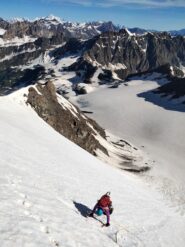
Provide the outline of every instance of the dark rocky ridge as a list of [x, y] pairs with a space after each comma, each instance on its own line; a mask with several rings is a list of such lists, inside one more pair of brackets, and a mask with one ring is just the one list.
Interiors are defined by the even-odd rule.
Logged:
[[[185, 78], [182, 78], [172, 77], [168, 80], [170, 80], [170, 82], [158, 88], [154, 93], [164, 94], [162, 95], [164, 96], [162, 97], [171, 95], [171, 99], [176, 99], [180, 97], [185, 96]], [[184, 105], [185, 103], [185, 99], [183, 103]]]
[[36, 65], [35, 68], [22, 70], [22, 66], [29, 64], [29, 62], [34, 60], [41, 56], [44, 61], [44, 55], [46, 51], [58, 45], [62, 44], [66, 41], [65, 37], [61, 34], [62, 35], [53, 36], [50, 38], [38, 38], [33, 42], [29, 42], [21, 45], [7, 46], [0, 47], [0, 91], [6, 91], [7, 87], [9, 88], [13, 88], [17, 86], [17, 84], [21, 85], [25, 85], [28, 80], [24, 81], [25, 77], [29, 78], [31, 70], [33, 74], [30, 78], [34, 77], [33, 81], [29, 80], [31, 84], [36, 81], [39, 77], [40, 73], [38, 74], [38, 78], [35, 77], [37, 70], [38, 72], [38, 67], [43, 68], [42, 70], [44, 73], [44, 67], [40, 65]]
[[120, 29], [111, 22], [91, 22], [83, 24], [77, 23], [66, 22], [62, 21], [58, 18], [53, 16], [54, 17], [49, 17], [43, 18], [33, 21], [24, 20], [22, 21], [9, 22], [5, 21], [1, 18], [0, 21], [0, 28], [7, 30], [3, 36], [4, 39], [11, 39], [15, 37], [21, 38], [25, 36], [36, 37], [36, 38], [41, 37], [49, 38], [56, 35], [64, 34], [64, 36], [69, 38], [88, 39], [100, 34], [101, 32], [116, 31]]
[[[36, 20], [32, 22], [27, 20], [11, 22], [6, 21], [1, 18], [0, 21], [0, 27], [7, 31], [1, 36], [2, 45], [0, 41], [0, 92], [7, 92], [7, 88], [13, 89], [17, 84], [25, 86], [25, 84], [22, 80], [23, 77], [28, 77], [30, 70], [22, 71], [21, 66], [28, 65], [32, 61], [40, 57], [43, 61], [45, 53], [49, 50], [53, 50], [53, 53], [51, 52], [50, 56], [54, 56], [56, 60], [68, 52], [77, 52], [77, 50], [82, 50], [84, 42], [80, 42], [80, 39], [88, 39], [102, 32], [110, 30], [117, 30], [117, 27], [112, 24], [112, 22], [102, 22], [104, 23], [97, 22], [87, 23], [83, 25], [78, 23], [74, 24], [69, 22], [62, 22], [57, 18], [53, 17], [49, 17]], [[12, 41], [15, 37], [21, 39], [25, 37], [26, 35], [28, 41], [24, 40], [22, 44], [18, 42]], [[38, 66], [36, 69], [32, 68], [33, 73], [37, 70]], [[62, 47], [65, 41], [67, 46]], [[39, 65], [44, 66], [44, 62]], [[57, 47], [61, 45], [61, 47]]]
[[60, 29], [58, 25], [51, 25], [51, 27], [49, 29], [47, 25], [40, 20], [41, 21], [29, 22], [30, 21], [18, 22], [10, 23], [7, 29], [5, 30], [7, 30], [3, 36], [3, 37], [5, 40], [12, 39], [15, 37], [23, 38], [24, 36], [28, 36], [37, 38], [42, 37], [46, 38], [50, 38], [55, 35], [58, 34], [58, 35], [63, 33], [63, 31], [64, 30]]
[[[13, 56], [15, 53], [15, 56], [21, 54], [28, 53], [32, 54], [35, 50], [38, 54], [39, 51], [39, 54], [35, 57], [38, 57], [38, 55], [43, 54], [45, 51], [53, 46], [59, 45], [66, 41], [66, 38], [61, 34], [59, 35], [53, 36], [50, 38], [45, 38], [43, 37], [39, 38], [32, 42], [25, 43], [21, 45], [14, 45], [4, 46], [0, 46], [0, 64], [3, 63], [2, 60], [11, 62], [11, 58], [9, 59], [7, 58], [6, 60], [6, 56], [11, 56], [11, 54], [13, 59], [15, 57]], [[22, 61], [20, 58], [14, 65], [13, 61], [11, 65], [10, 63], [10, 66], [15, 66], [24, 64], [25, 66], [26, 62], [26, 61]], [[30, 58], [28, 56], [28, 58], [27, 60]]]
[[[86, 46], [86, 50], [84, 51], [83, 55], [76, 64], [73, 65], [69, 68], [74, 70], [79, 71], [83, 69], [88, 76], [87, 80], [89, 81], [89, 77], [91, 77], [92, 73], [88, 71], [92, 71], [92, 67], [102, 67], [105, 71], [109, 70], [112, 74], [112, 70], [118, 75], [120, 79], [124, 80], [127, 76], [138, 73], [149, 72], [162, 66], [169, 64], [178, 68], [185, 63], [185, 39], [179, 36], [177, 37], [172, 37], [167, 33], [148, 33], [144, 35], [135, 36], [130, 34], [127, 30], [122, 30], [118, 32], [110, 32], [104, 33], [90, 40]], [[111, 69], [112, 64], [115, 68]]]
[[108, 155], [108, 151], [103, 147], [95, 137], [98, 134], [102, 136], [105, 140], [105, 133], [103, 129], [93, 120], [88, 118], [84, 115], [74, 106], [66, 100], [64, 99], [67, 105], [59, 103], [55, 89], [54, 85], [50, 82], [48, 82], [44, 85], [37, 85], [37, 90], [32, 87], [29, 90], [27, 102], [32, 106], [41, 118], [42, 118], [57, 131], [64, 136], [89, 152], [95, 156], [97, 148], [107, 155]]
[[7, 30], [9, 28], [10, 24], [10, 23], [1, 18], [0, 19], [0, 28], [1, 28], [5, 30]]
[[31, 105], [38, 115], [58, 132], [64, 136], [84, 149], [105, 162], [115, 166], [121, 169], [125, 169], [131, 172], [143, 172], [151, 168], [147, 165], [148, 166], [144, 166], [139, 162], [136, 161], [144, 158], [139, 156], [138, 149], [133, 146], [127, 142], [116, 138], [112, 139], [106, 135], [105, 131], [93, 120], [86, 116], [67, 100], [61, 96], [56, 93], [55, 88], [51, 81], [48, 81], [45, 85], [41, 84], [38, 84], [33, 87], [30, 87], [27, 97], [27, 103]]
[[[153, 93], [158, 94], [162, 94], [162, 97], [171, 96], [171, 99], [176, 99], [185, 96], [185, 78], [181, 70], [180, 71], [177, 67], [173, 67], [173, 72], [171, 67], [168, 63], [167, 65], [162, 66], [155, 70], [151, 71], [151, 73], [155, 73], [156, 72], [162, 75], [158, 77], [159, 81], [161, 79], [160, 77], [162, 76], [163, 79], [166, 79], [167, 82], [163, 85], [154, 90], [152, 90]], [[139, 75], [146, 75], [146, 77], [149, 75], [148, 72], [146, 72]], [[131, 77], [130, 77], [129, 80], [133, 78]], [[183, 103], [185, 104], [185, 100]]]
[[26, 69], [22, 71], [21, 70], [13, 69], [10, 68], [5, 70], [6, 71], [1, 71], [0, 76], [1, 83], [0, 90], [0, 95], [10, 94], [12, 92], [21, 88], [22, 87], [34, 84], [40, 79], [43, 79], [46, 75], [45, 68], [42, 66], [38, 65], [31, 69]]
[[[175, 77], [183, 77], [184, 74], [180, 67], [185, 65], [185, 39], [181, 36], [173, 37], [168, 33], [149, 32], [141, 35], [132, 35], [128, 30], [124, 29], [120, 30], [110, 22], [103, 23], [95, 22], [82, 25], [68, 22], [61, 22], [54, 18], [43, 18], [33, 22], [27, 21], [18, 21], [11, 23], [0, 19], [0, 27], [7, 30], [2, 37], [6, 45], [0, 46], [0, 88], [1, 92], [6, 91], [7, 93], [7, 88], [13, 88], [17, 86], [32, 84], [42, 77], [52, 76], [52, 72], [43, 68], [41, 73], [38, 73], [38, 67], [45, 67], [44, 57], [46, 53], [51, 57], [55, 59], [56, 63], [63, 57], [67, 56], [71, 53], [80, 55], [79, 60], [75, 63], [68, 67], [66, 65], [65, 70], [75, 71], [81, 82], [92, 83], [91, 79], [99, 66], [103, 72], [98, 75], [99, 83], [107, 83], [115, 81], [115, 75], [122, 80], [126, 79], [131, 75], [151, 72], [160, 68], [168, 65], [173, 67], [173, 72]], [[6, 44], [7, 40], [17, 37], [21, 38], [25, 36], [29, 37], [33, 40], [21, 45], [17, 44]], [[31, 70], [27, 69], [22, 70], [21, 67], [40, 57], [44, 60], [40, 64]], [[78, 85], [72, 88], [78, 92]], [[34, 75], [29, 81], [31, 71]], [[78, 40], [86, 37], [86, 41]], [[171, 73], [169, 69], [168, 73]]]

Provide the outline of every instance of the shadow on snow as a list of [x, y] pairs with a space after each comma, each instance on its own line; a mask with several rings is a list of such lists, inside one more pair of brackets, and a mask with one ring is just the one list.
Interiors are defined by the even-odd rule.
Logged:
[[[85, 205], [84, 204], [73, 201], [74, 204], [79, 213], [84, 217], [87, 218], [92, 211], [90, 208]], [[104, 224], [104, 222], [100, 219], [98, 219], [98, 216], [94, 216], [93, 219], [94, 219], [102, 224]]]
[[92, 211], [90, 208], [85, 205], [84, 204], [73, 201], [74, 204], [76, 208], [83, 217], [88, 217], [88, 216]]
[[152, 90], [150, 91], [144, 92], [136, 95], [139, 97], [141, 97], [145, 99], [145, 101], [147, 101], [159, 106], [167, 110], [182, 112], [185, 112], [185, 104], [181, 102], [178, 102], [178, 99], [174, 100], [176, 99], [166, 98], [166, 97], [159, 94], [158, 94]]

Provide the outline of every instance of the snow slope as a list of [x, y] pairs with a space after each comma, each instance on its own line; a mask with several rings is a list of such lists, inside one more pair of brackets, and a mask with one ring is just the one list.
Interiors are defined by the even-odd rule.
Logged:
[[[158, 87], [158, 84], [155, 79], [151, 77], [149, 80], [141, 80], [137, 79], [129, 82], [127, 86], [123, 85], [116, 89], [112, 89], [104, 87], [97, 91], [71, 100], [77, 103], [79, 107], [84, 110], [94, 112], [91, 115], [100, 125], [114, 134], [127, 140], [142, 149], [149, 156], [151, 164], [153, 168], [149, 174], [157, 187], [165, 193], [174, 204], [179, 206], [184, 213], [185, 211], [185, 198], [184, 194], [185, 190], [184, 182], [185, 172], [185, 117], [185, 113], [181, 111], [171, 111], [147, 101], [137, 95]], [[154, 95], [148, 93], [149, 97], [153, 97], [159, 103], [164, 104], [173, 104], [177, 109], [181, 109], [182, 107], [178, 101], [168, 101], [168, 99], [162, 98], [158, 95]]]
[[[1, 159], [0, 168], [0, 196], [1, 200], [0, 207], [0, 239], [1, 247], [42, 247], [61, 246], [65, 247], [88, 246], [124, 246], [130, 247], [137, 246], [158, 247], [162, 246], [183, 247], [185, 243], [184, 231], [185, 227], [185, 221], [183, 217], [165, 202], [161, 194], [135, 176], [105, 164], [95, 158], [57, 133], [41, 119], [35, 113], [22, 99], [25, 90], [0, 98], [0, 155]], [[115, 210], [111, 218], [111, 227], [102, 229], [100, 222], [82, 216], [87, 208], [91, 208], [101, 195], [110, 190]], [[105, 222], [105, 217], [99, 218]]]
[[0, 35], [2, 35], [7, 31], [5, 29], [0, 28]]

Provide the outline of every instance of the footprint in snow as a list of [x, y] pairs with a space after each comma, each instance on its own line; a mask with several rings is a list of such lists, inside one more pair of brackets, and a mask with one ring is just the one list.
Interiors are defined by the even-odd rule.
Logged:
[[[52, 235], [51, 234], [50, 230], [48, 226], [41, 225], [40, 229], [41, 231], [42, 232], [48, 235]], [[58, 247], [60, 246], [58, 241], [55, 240], [52, 236], [48, 236], [49, 241], [55, 246]]]
[[44, 233], [49, 234], [50, 233], [49, 228], [48, 226], [41, 225], [40, 230]]

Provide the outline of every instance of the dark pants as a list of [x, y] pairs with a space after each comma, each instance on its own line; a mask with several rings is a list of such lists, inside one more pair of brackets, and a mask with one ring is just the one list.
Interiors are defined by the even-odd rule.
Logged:
[[109, 208], [108, 207], [104, 208], [100, 207], [98, 204], [98, 202], [94, 207], [92, 213], [94, 214], [98, 208], [101, 208], [102, 210], [105, 214], [107, 218], [107, 223], [110, 224], [110, 215]]

